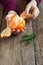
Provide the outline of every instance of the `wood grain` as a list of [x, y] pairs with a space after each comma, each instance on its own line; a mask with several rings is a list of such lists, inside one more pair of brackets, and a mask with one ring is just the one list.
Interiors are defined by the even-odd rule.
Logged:
[[35, 50], [36, 59], [35, 62], [36, 60], [36, 65], [43, 65], [43, 2], [42, 0], [39, 6], [40, 13], [39, 17], [35, 20], [33, 22], [33, 31], [37, 33], [38, 35], [36, 39], [34, 40]]
[[[24, 42], [22, 41], [22, 37], [24, 34], [28, 34], [33, 33], [32, 26], [32, 22], [33, 21], [30, 20], [26, 21], [26, 25], [27, 29], [23, 32], [15, 36], [11, 37], [7, 39], [0, 39], [0, 65], [35, 65], [35, 61], [34, 50], [34, 46], [33, 42], [29, 44], [30, 43]], [[1, 32], [6, 26], [5, 15], [2, 20], [3, 22], [2, 21]], [[21, 12], [21, 11], [20, 10], [20, 12]]]
[[28, 21], [27, 26], [27, 30], [24, 30], [26, 31], [22, 33], [15, 37], [14, 43], [14, 47], [13, 51], [14, 49], [13, 53], [12, 58], [13, 56], [12, 61], [12, 65], [15, 65], [13, 64], [18, 65], [35, 65], [35, 61], [34, 52], [34, 47], [33, 43], [30, 44], [25, 42], [21, 42], [22, 38], [23, 35], [28, 33], [28, 34], [32, 33], [31, 22], [29, 23]]

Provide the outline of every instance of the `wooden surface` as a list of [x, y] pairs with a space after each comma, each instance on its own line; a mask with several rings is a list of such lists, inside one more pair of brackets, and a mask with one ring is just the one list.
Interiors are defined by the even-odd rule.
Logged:
[[42, 0], [39, 6], [40, 11], [40, 15], [39, 16], [36, 20], [33, 21], [33, 31], [37, 33], [38, 35], [36, 39], [35, 38], [34, 43], [35, 49], [34, 47], [35, 51], [35, 57], [36, 57], [35, 61], [36, 65], [43, 65], [43, 0]]
[[32, 25], [31, 23], [33, 22], [29, 22], [28, 24], [27, 22], [27, 30], [26, 28], [25, 32], [23, 32], [16, 36], [8, 38], [9, 39], [0, 39], [0, 62], [1, 64], [0, 65], [33, 65], [31, 64], [35, 65], [35, 61], [34, 52], [34, 47], [33, 43], [29, 44], [28, 44], [25, 42], [21, 42], [22, 38], [22, 36], [26, 33], [32, 33], [32, 27], [31, 29]]
[[[37, 19], [33, 20], [33, 23], [31, 20], [25, 21], [27, 22], [26, 25], [27, 29], [25, 31], [21, 33], [16, 36], [11, 37], [7, 39], [1, 39], [0, 37], [0, 65], [43, 65], [43, 0], [39, 6], [40, 12], [40, 13], [39, 17]], [[38, 34], [37, 38], [34, 40], [33, 41], [31, 44], [29, 44], [25, 42], [21, 42], [22, 38], [23, 35], [28, 33], [29, 35], [31, 33], [34, 32]], [[6, 22], [4, 18], [5, 17], [4, 15], [2, 19], [2, 14], [3, 12], [2, 13], [3, 9], [1, 5], [0, 7], [0, 16], [1, 14], [0, 19], [0, 23], [1, 25], [1, 20], [2, 20], [2, 24], [0, 30], [1, 28], [0, 32], [1, 34], [1, 32], [6, 26]], [[26, 0], [23, 0], [23, 2], [22, 4], [22, 0], [19, 0], [20, 3], [19, 4], [20, 8], [19, 6], [19, 12], [21, 13], [25, 8], [26, 2], [24, 2]], [[25, 4], [24, 5], [24, 3], [25, 3]]]
[[[35, 57], [34, 50], [34, 46], [33, 41], [31, 44], [24, 42], [20, 42], [22, 41], [22, 37], [23, 35], [29, 33], [27, 34], [33, 33], [32, 26], [32, 21], [30, 20], [31, 21], [28, 20], [26, 24], [27, 29], [25, 31], [21, 33], [16, 36], [11, 37], [7, 39], [0, 39], [0, 65], [35, 65]], [[1, 30], [0, 33], [6, 26], [6, 22], [4, 18], [5, 17], [1, 18], [2, 20]], [[24, 3], [23, 2], [23, 4], [24, 4]], [[2, 11], [1, 10], [1, 12], [2, 12]], [[21, 11], [20, 10], [20, 12], [21, 12]]]

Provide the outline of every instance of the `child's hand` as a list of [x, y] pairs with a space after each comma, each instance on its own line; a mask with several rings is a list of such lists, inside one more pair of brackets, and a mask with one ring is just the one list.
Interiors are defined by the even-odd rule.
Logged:
[[31, 12], [29, 11], [31, 11], [32, 18], [35, 19], [39, 14], [39, 10], [37, 6], [37, 2], [34, 0], [33, 0], [29, 3], [28, 4], [26, 7], [25, 11], [27, 15]]
[[18, 16], [16, 12], [12, 11], [8, 12], [8, 15], [6, 16], [7, 26], [8, 27], [11, 29], [12, 33], [14, 32], [15, 34], [20, 32], [23, 31], [24, 31], [25, 27], [25, 20], [24, 20], [19, 16]]

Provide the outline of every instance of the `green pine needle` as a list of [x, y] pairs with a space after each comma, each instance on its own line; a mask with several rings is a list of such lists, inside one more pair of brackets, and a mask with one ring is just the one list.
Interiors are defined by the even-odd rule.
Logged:
[[36, 38], [37, 34], [35, 33], [31, 33], [33, 34], [26, 34], [23, 36], [23, 40], [28, 42], [32, 42], [32, 40]]
[[32, 41], [33, 40], [28, 40], [27, 43], [31, 43]]

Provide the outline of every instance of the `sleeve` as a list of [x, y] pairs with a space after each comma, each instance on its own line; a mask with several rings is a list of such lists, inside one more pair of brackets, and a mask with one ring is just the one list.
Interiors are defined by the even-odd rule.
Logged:
[[42, 0], [35, 0], [37, 1], [37, 5], [39, 5], [41, 1]]
[[[35, 0], [37, 1], [37, 5], [39, 5], [41, 1], [42, 0]], [[27, 4], [28, 3], [32, 0], [26, 0]]]
[[1, 3], [4, 9], [4, 11], [6, 14], [11, 10], [13, 10], [17, 12], [18, 14], [18, 4], [17, 0], [0, 0], [0, 5]]

